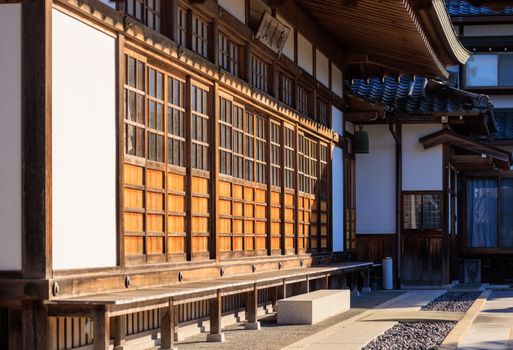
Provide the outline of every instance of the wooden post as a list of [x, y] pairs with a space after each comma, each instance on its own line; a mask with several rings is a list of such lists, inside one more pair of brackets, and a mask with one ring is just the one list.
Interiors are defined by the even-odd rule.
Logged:
[[277, 303], [279, 291], [278, 292], [279, 287], [274, 286], [276, 287], [272, 287], [271, 292], [271, 297], [273, 312], [277, 312]]
[[210, 299], [209, 303], [210, 321], [210, 334], [207, 335], [207, 342], [225, 342], [225, 337], [223, 332], [222, 334], [222, 300], [221, 291], [218, 289], [216, 298]]
[[329, 289], [329, 275], [327, 274], [326, 273], [323, 279], [323, 282], [322, 289]]
[[245, 329], [250, 330], [260, 330], [260, 322], [258, 322], [257, 314], [258, 304], [258, 289], [255, 283], [253, 290], [247, 292], [246, 313], [247, 311], [247, 321], [245, 325]]
[[108, 350], [110, 346], [110, 334], [109, 315], [103, 307], [94, 311], [93, 316], [93, 350]]
[[362, 291], [363, 292], [371, 292], [370, 281], [370, 270], [371, 269], [367, 268], [366, 269], [362, 271], [363, 282]]
[[125, 345], [126, 335], [127, 334], [126, 329], [126, 315], [122, 315], [111, 318], [111, 336], [114, 340], [114, 350], [119, 350], [123, 349]]
[[22, 338], [21, 340], [22, 348], [26, 350], [46, 350], [48, 347], [48, 333], [49, 329], [48, 322], [48, 307], [40, 301], [33, 300], [35, 301], [27, 301], [22, 304], [21, 316]]
[[161, 310], [161, 350], [175, 350], [177, 349], [173, 346], [174, 340], [174, 327], [175, 323], [174, 306], [173, 300], [169, 298], [169, 305]]

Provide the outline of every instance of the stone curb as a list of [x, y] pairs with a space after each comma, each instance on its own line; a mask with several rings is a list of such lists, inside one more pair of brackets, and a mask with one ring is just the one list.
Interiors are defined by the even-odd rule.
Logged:
[[447, 336], [442, 343], [438, 348], [440, 350], [454, 350], [458, 348], [460, 342], [466, 334], [482, 308], [484, 305], [488, 297], [492, 292], [492, 290], [484, 290], [468, 310], [460, 321], [456, 325], [452, 330]]

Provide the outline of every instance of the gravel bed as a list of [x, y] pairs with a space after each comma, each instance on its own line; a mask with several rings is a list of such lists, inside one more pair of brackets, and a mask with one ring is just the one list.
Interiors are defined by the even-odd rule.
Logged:
[[[450, 332], [457, 322], [401, 322], [388, 330], [365, 346], [362, 350], [389, 350], [393, 349], [410, 350], [436, 350]], [[466, 312], [477, 298], [481, 292], [447, 292], [422, 307], [421, 310], [426, 311], [439, 311]]]
[[447, 292], [429, 303], [423, 306], [420, 310], [427, 311], [441, 311], [462, 312], [466, 312], [470, 308], [473, 303], [479, 296], [482, 292]]

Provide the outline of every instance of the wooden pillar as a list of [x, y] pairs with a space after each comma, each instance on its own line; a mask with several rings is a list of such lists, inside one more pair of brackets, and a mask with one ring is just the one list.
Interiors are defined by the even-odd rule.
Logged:
[[258, 322], [257, 312], [258, 306], [258, 290], [256, 284], [255, 284], [252, 291], [247, 292], [246, 313], [247, 311], [247, 321], [245, 325], [245, 329], [250, 330], [260, 330], [260, 322]]
[[222, 324], [221, 320], [222, 314], [222, 300], [221, 293], [218, 289], [216, 298], [210, 299], [209, 303], [210, 321], [210, 334], [207, 335], [207, 342], [224, 342], [225, 340], [224, 333], [222, 333]]
[[370, 270], [371, 269], [367, 268], [362, 271], [363, 282], [362, 291], [363, 292], [371, 292], [370, 281]]
[[329, 275], [327, 274], [323, 277], [322, 282], [322, 289], [329, 289]]
[[22, 337], [21, 342], [23, 350], [44, 350], [48, 349], [49, 328], [48, 325], [48, 307], [41, 301], [33, 300], [35, 301], [27, 301], [22, 303], [21, 318]]
[[169, 305], [161, 310], [161, 350], [175, 350], [174, 343], [174, 328], [175, 323], [174, 306], [173, 300], [169, 298]]
[[278, 296], [279, 294], [279, 290], [278, 292], [279, 287], [272, 287], [271, 290], [271, 297], [273, 312], [277, 312], [277, 302], [279, 298]]
[[283, 299], [287, 298], [287, 289], [286, 282], [284, 279], [283, 282], [281, 286], [277, 287], [276, 287], [278, 291], [277, 295], [278, 299]]
[[114, 341], [114, 350], [119, 350], [123, 349], [125, 345], [126, 335], [127, 334], [126, 329], [126, 315], [119, 315], [121, 316], [112, 317], [110, 321], [111, 327], [111, 336]]
[[110, 333], [109, 316], [105, 309], [101, 308], [102, 309], [95, 310], [93, 314], [93, 350], [108, 350], [110, 346]]

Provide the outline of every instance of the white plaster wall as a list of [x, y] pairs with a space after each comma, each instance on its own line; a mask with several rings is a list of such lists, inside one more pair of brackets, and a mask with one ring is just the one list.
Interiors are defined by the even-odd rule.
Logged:
[[221, 7], [234, 16], [238, 19], [243, 23], [245, 23], [245, 1], [239, 0], [218, 0], [218, 3]]
[[490, 95], [490, 100], [494, 106], [494, 108], [513, 108], [513, 96], [511, 95]]
[[284, 46], [282, 53], [284, 55], [291, 60], [294, 61], [294, 30], [292, 26], [282, 17], [278, 15], [277, 14], [277, 19], [282, 23], [290, 28], [290, 31]]
[[493, 25], [464, 25], [464, 36], [509, 36], [513, 35], [513, 24], [497, 24]]
[[332, 176], [333, 180], [332, 191], [333, 218], [332, 222], [333, 228], [332, 227], [333, 237], [333, 252], [340, 252], [344, 251], [344, 217], [345, 213], [344, 206], [344, 160], [343, 149], [337, 146], [333, 147], [332, 160]]
[[365, 125], [364, 130], [369, 134], [369, 140], [370, 150], [369, 154], [356, 154], [356, 228], [357, 234], [389, 234], [395, 232], [395, 195], [396, 191], [395, 174], [395, 142], [389, 130], [387, 125]]
[[343, 79], [342, 72], [336, 65], [332, 64], [332, 78], [331, 76], [332, 82], [332, 91], [337, 95], [340, 97], [343, 97]]
[[343, 136], [344, 132], [344, 126], [343, 115], [341, 111], [336, 108], [337, 107], [332, 106], [332, 129], [340, 135]]
[[101, 0], [99, 1], [109, 6], [114, 9], [116, 9], [116, 4], [115, 0]]
[[443, 146], [441, 145], [426, 149], [423, 146], [419, 141], [420, 138], [438, 131], [442, 129], [441, 124], [411, 124], [402, 126], [402, 187], [404, 191], [443, 190]]
[[323, 53], [318, 50], [316, 50], [316, 76], [317, 80], [327, 87], [329, 87], [329, 80], [330, 76], [329, 69], [329, 64], [330, 64], [328, 59]]
[[0, 126], [0, 236], [1, 240], [0, 249], [0, 270], [22, 270], [22, 253], [21, 218], [22, 214], [21, 193], [21, 4], [0, 4]]
[[311, 75], [313, 74], [313, 48], [311, 43], [302, 35], [298, 32], [298, 65]]
[[52, 34], [53, 46], [52, 68], [53, 74], [52, 165], [53, 270], [65, 269], [116, 266], [116, 165], [115, 54], [115, 39], [54, 9]]

